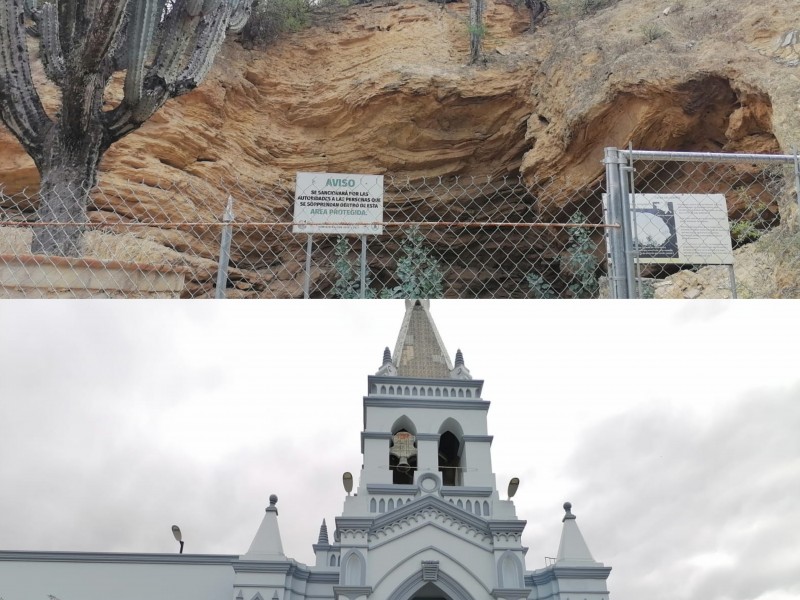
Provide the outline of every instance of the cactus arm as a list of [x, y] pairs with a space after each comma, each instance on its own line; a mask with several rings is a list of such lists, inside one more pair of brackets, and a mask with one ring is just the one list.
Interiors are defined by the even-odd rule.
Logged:
[[[222, 0], [205, 0], [203, 4], [202, 10], [204, 15], [208, 15], [217, 10], [222, 2]], [[227, 0], [226, 4], [232, 5], [235, 0]]]
[[58, 14], [54, 4], [47, 3], [42, 7], [41, 18], [40, 55], [45, 72], [48, 77], [57, 84], [61, 83], [65, 74], [65, 66], [59, 37]]
[[252, 0], [235, 0], [233, 11], [230, 18], [227, 31], [236, 33], [243, 29], [250, 17], [251, 11]]
[[149, 74], [164, 80], [168, 85], [175, 80], [182, 69], [186, 52], [194, 40], [197, 29], [200, 23], [200, 17], [191, 15], [188, 9], [175, 8], [170, 13], [164, 23], [164, 30], [156, 54], [152, 69]]
[[186, 0], [186, 11], [189, 16], [194, 17], [199, 16], [202, 10], [203, 6], [204, 0]]
[[180, 94], [195, 88], [207, 74], [211, 67], [216, 56], [224, 41], [231, 8], [229, 4], [222, 4], [214, 11], [205, 16], [198, 30], [197, 39], [194, 50], [187, 63], [185, 68], [175, 83], [176, 92]]
[[159, 41], [153, 64], [146, 69], [141, 83], [136, 83], [140, 75], [131, 75], [130, 91], [127, 77], [125, 97], [122, 103], [102, 116], [110, 144], [136, 129], [149, 118], [170, 98], [185, 94], [199, 85], [210, 69], [224, 41], [226, 32], [234, 20], [237, 25], [248, 17], [252, 0], [199, 0], [190, 8], [191, 0], [176, 3], [162, 22], [163, 30], [158, 33]]
[[141, 99], [144, 74], [144, 65], [160, 14], [158, 0], [139, 0], [134, 2], [128, 29], [128, 68], [124, 88], [124, 96], [127, 103], [131, 105], [137, 104]]
[[[106, 58], [115, 39], [119, 34], [128, 0], [96, 0], [87, 2], [83, 5], [84, 17], [89, 25], [81, 43], [82, 49], [82, 64], [85, 71], [90, 72], [96, 71], [102, 61]], [[133, 0], [135, 5], [150, 4], [150, 2], [139, 0]]]
[[0, 118], [38, 165], [43, 159], [43, 142], [46, 133], [52, 123], [43, 108], [31, 74], [23, 15], [23, 0], [4, 0], [0, 5]]
[[66, 62], [71, 62], [74, 48], [73, 45], [80, 42], [80, 36], [77, 31], [78, 13], [79, 4], [81, 0], [58, 0], [55, 2], [50, 2], [57, 5], [58, 13], [59, 33], [59, 37], [62, 43], [62, 50]]

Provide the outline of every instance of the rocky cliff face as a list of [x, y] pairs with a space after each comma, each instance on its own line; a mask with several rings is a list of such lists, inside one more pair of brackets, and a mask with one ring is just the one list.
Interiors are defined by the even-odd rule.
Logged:
[[[92, 221], [148, 220], [148, 215], [175, 222], [219, 219], [229, 190], [236, 190], [237, 215], [253, 220], [272, 220], [286, 215], [290, 200], [263, 192], [291, 182], [296, 171], [385, 173], [407, 178], [520, 174], [528, 181], [548, 181], [552, 190], [543, 209], [556, 214], [563, 203], [600, 181], [604, 146], [650, 149], [780, 153], [799, 145], [800, 49], [794, 0], [772, 0], [768, 6], [719, 0], [621, 0], [590, 15], [581, 14], [576, 0], [551, 0], [551, 14], [531, 33], [526, 10], [497, 0], [487, 0], [485, 62], [468, 67], [467, 3], [440, 4], [421, 0], [376, 0], [348, 9], [302, 32], [288, 35], [264, 51], [249, 51], [229, 42], [206, 83], [192, 93], [171, 102], [139, 130], [110, 149], [102, 165], [101, 187], [115, 192], [96, 195]], [[37, 187], [36, 168], [4, 129], [0, 133], [0, 182], [8, 195]], [[193, 244], [175, 231], [137, 235], [179, 254]], [[270, 255], [269, 241], [251, 243], [252, 255]], [[164, 191], [172, 186], [204, 193], [177, 196]], [[488, 200], [504, 211], [504, 196]], [[31, 206], [18, 202], [12, 209], [30, 212]], [[412, 210], [397, 198], [396, 211]], [[200, 271], [197, 261], [184, 261]]]

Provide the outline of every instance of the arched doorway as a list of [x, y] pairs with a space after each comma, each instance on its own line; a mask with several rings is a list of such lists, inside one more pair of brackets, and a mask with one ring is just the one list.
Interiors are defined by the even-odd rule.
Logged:
[[464, 588], [462, 584], [445, 572], [439, 571], [435, 581], [424, 580], [422, 570], [407, 578], [386, 600], [473, 600], [472, 595]]
[[447, 595], [432, 583], [428, 583], [414, 594], [411, 600], [454, 600], [449, 596]]

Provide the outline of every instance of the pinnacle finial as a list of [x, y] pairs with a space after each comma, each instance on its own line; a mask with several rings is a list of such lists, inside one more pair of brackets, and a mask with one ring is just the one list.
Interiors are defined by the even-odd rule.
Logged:
[[270, 494], [269, 499], [270, 505], [266, 509], [267, 512], [275, 512], [277, 515], [277, 509], [276, 505], [278, 500], [278, 496], [274, 494]]
[[325, 519], [323, 519], [322, 524], [320, 528], [318, 540], [318, 545], [329, 545], [328, 531]]
[[563, 522], [569, 519], [576, 519], [576, 517], [571, 511], [572, 505], [570, 502], [566, 502], [562, 505], [566, 513], [562, 520], [562, 522]]
[[386, 365], [391, 364], [392, 359], [390, 350], [388, 346], [384, 348], [383, 359], [382, 365]]
[[464, 365], [464, 360], [462, 351], [458, 348], [455, 357], [455, 361], [454, 365], [456, 368], [460, 366], [461, 367], [465, 366]]

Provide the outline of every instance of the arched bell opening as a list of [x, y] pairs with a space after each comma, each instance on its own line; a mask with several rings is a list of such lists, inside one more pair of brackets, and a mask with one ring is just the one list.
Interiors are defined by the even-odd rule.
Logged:
[[392, 484], [414, 484], [414, 473], [417, 468], [417, 447], [414, 424], [405, 416], [401, 416], [393, 425], [391, 443], [389, 453], [389, 467], [392, 472]]
[[438, 451], [438, 469], [441, 474], [443, 486], [454, 486], [461, 485], [461, 455], [460, 457], [461, 444], [460, 440], [450, 431], [446, 431], [440, 435]]

